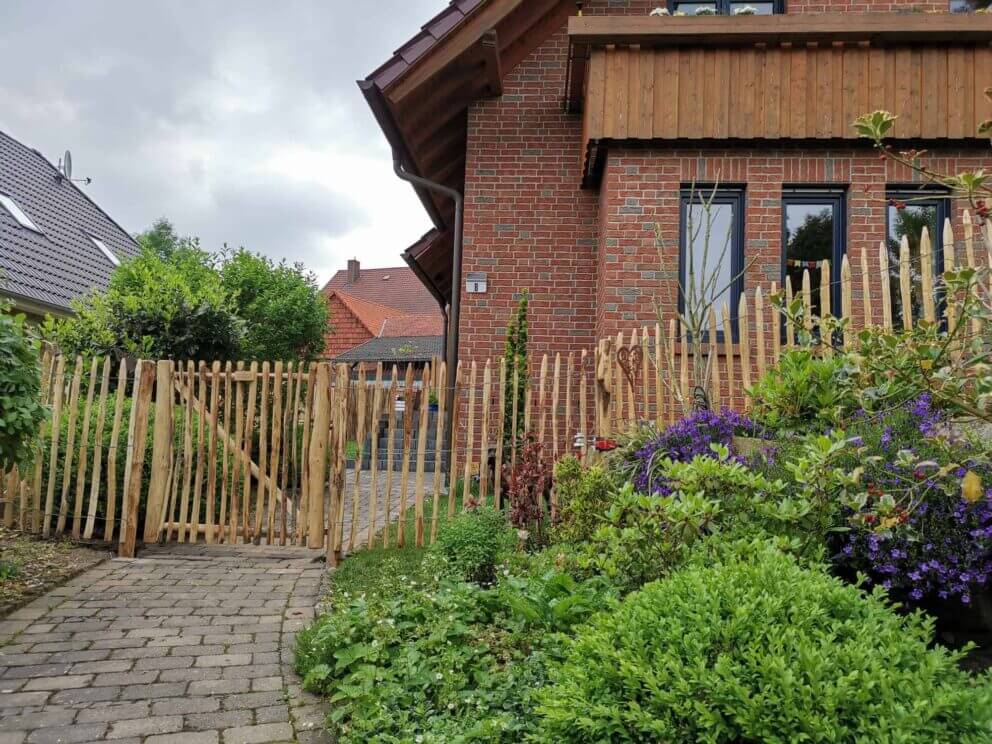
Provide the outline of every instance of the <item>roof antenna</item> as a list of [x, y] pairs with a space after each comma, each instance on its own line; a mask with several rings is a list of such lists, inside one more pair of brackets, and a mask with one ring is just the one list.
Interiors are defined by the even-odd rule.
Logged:
[[70, 182], [80, 182], [89, 185], [93, 182], [90, 177], [78, 179], [73, 179], [72, 174], [72, 159], [70, 150], [66, 150], [62, 159], [60, 159], [58, 167], [59, 175], [56, 176], [56, 180], [60, 182], [64, 179]]

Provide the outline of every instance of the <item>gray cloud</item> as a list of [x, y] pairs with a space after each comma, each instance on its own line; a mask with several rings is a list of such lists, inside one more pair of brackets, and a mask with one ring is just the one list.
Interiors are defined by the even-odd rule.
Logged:
[[239, 245], [310, 265], [324, 278], [355, 254], [368, 264], [397, 265], [399, 252], [423, 232], [428, 222], [411, 191], [391, 175], [388, 149], [355, 85], [444, 5], [447, 0], [311, 0], [265, 1], [145, 0], [5, 0], [0, 35], [0, 63], [6, 74], [0, 79], [0, 128], [56, 160], [63, 149], [72, 148], [77, 175], [95, 179], [87, 191], [128, 230], [140, 231], [165, 214], [181, 233], [199, 235], [206, 246]]

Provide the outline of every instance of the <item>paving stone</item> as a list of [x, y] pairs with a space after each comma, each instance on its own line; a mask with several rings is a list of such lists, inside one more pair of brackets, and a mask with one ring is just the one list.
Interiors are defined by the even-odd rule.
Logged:
[[189, 696], [178, 698], [166, 699], [157, 701], [152, 704], [152, 713], [159, 716], [178, 715], [217, 712], [220, 708], [220, 699], [216, 697]]
[[219, 740], [219, 733], [215, 731], [204, 731], [193, 733], [187, 732], [179, 734], [172, 734], [158, 735], [150, 737], [145, 740], [145, 744], [216, 744]]
[[267, 677], [255, 678], [251, 680], [251, 691], [256, 692], [260, 692], [282, 690], [284, 686], [282, 676], [274, 676], [272, 677]]
[[12, 731], [10, 732], [0, 732], [0, 744], [22, 744], [27, 736], [27, 732], [21, 731]]
[[134, 736], [146, 736], [176, 732], [183, 729], [183, 720], [181, 716], [174, 716], [156, 716], [115, 722], [108, 733], [106, 738], [113, 739]]
[[25, 712], [19, 715], [6, 716], [2, 721], [2, 730], [32, 730], [40, 728], [59, 727], [70, 724], [75, 719], [76, 711], [68, 708], [48, 706], [43, 710], [29, 713]]
[[285, 722], [289, 722], [289, 710], [287, 705], [283, 704], [282, 705], [270, 706], [255, 709], [255, 724]]
[[190, 683], [188, 691], [188, 695], [218, 695], [244, 693], [250, 692], [250, 680], [244, 679], [231, 680], [227, 679], [196, 681]]
[[226, 729], [223, 733], [224, 744], [263, 744], [269, 742], [278, 742], [291, 741], [295, 738], [292, 726], [287, 723], [273, 723], [237, 728]]
[[214, 713], [186, 715], [185, 720], [186, 728], [194, 730], [222, 729], [234, 727], [241, 727], [251, 725], [254, 719], [253, 712], [249, 710], [234, 710]]
[[248, 693], [231, 695], [224, 699], [224, 709], [255, 708], [279, 704], [283, 701], [283, 697], [281, 692], [268, 692]]
[[64, 675], [66, 676], [48, 677], [38, 677], [30, 679], [24, 687], [25, 691], [46, 690], [59, 690], [79, 688], [87, 686], [93, 680], [93, 675]]
[[102, 723], [39, 728], [30, 733], [26, 741], [30, 744], [73, 744], [79, 742], [88, 742], [102, 739], [108, 726]]
[[144, 718], [149, 716], [150, 703], [142, 701], [128, 703], [113, 703], [96, 705], [79, 711], [76, 718], [77, 723], [122, 721], [137, 718]]
[[220, 668], [185, 668], [181, 669], [172, 669], [162, 670], [159, 676], [159, 682], [187, 682], [209, 680], [219, 680], [222, 676]]
[[57, 692], [52, 697], [50, 703], [64, 705], [78, 705], [84, 703], [102, 702], [116, 699], [122, 688], [115, 686], [108, 687], [85, 687]]
[[227, 667], [247, 665], [252, 663], [252, 654], [221, 654], [212, 656], [200, 656], [196, 659], [195, 666], [200, 667]]

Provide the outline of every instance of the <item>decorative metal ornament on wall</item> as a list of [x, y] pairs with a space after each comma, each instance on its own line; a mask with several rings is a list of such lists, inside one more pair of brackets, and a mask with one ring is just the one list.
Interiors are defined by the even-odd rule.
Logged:
[[702, 386], [695, 386], [692, 391], [693, 407], [696, 412], [709, 411], [710, 409], [710, 403], [707, 391]]
[[620, 347], [617, 351], [617, 359], [620, 366], [628, 380], [632, 388], [636, 388], [637, 379], [638, 373], [642, 366], [644, 359], [643, 351], [640, 345], [635, 345], [627, 347]]

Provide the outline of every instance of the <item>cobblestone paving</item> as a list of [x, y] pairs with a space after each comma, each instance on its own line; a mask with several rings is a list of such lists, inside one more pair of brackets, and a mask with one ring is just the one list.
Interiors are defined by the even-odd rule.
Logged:
[[0, 744], [34, 744], [112, 741], [122, 744], [249, 744], [269, 742], [300, 742], [306, 744], [329, 741], [322, 724], [327, 711], [317, 699], [303, 692], [292, 668], [293, 637], [313, 616], [324, 566], [314, 562], [317, 552], [287, 547], [171, 546], [144, 551], [134, 560], [114, 559], [102, 564], [0, 621]]

